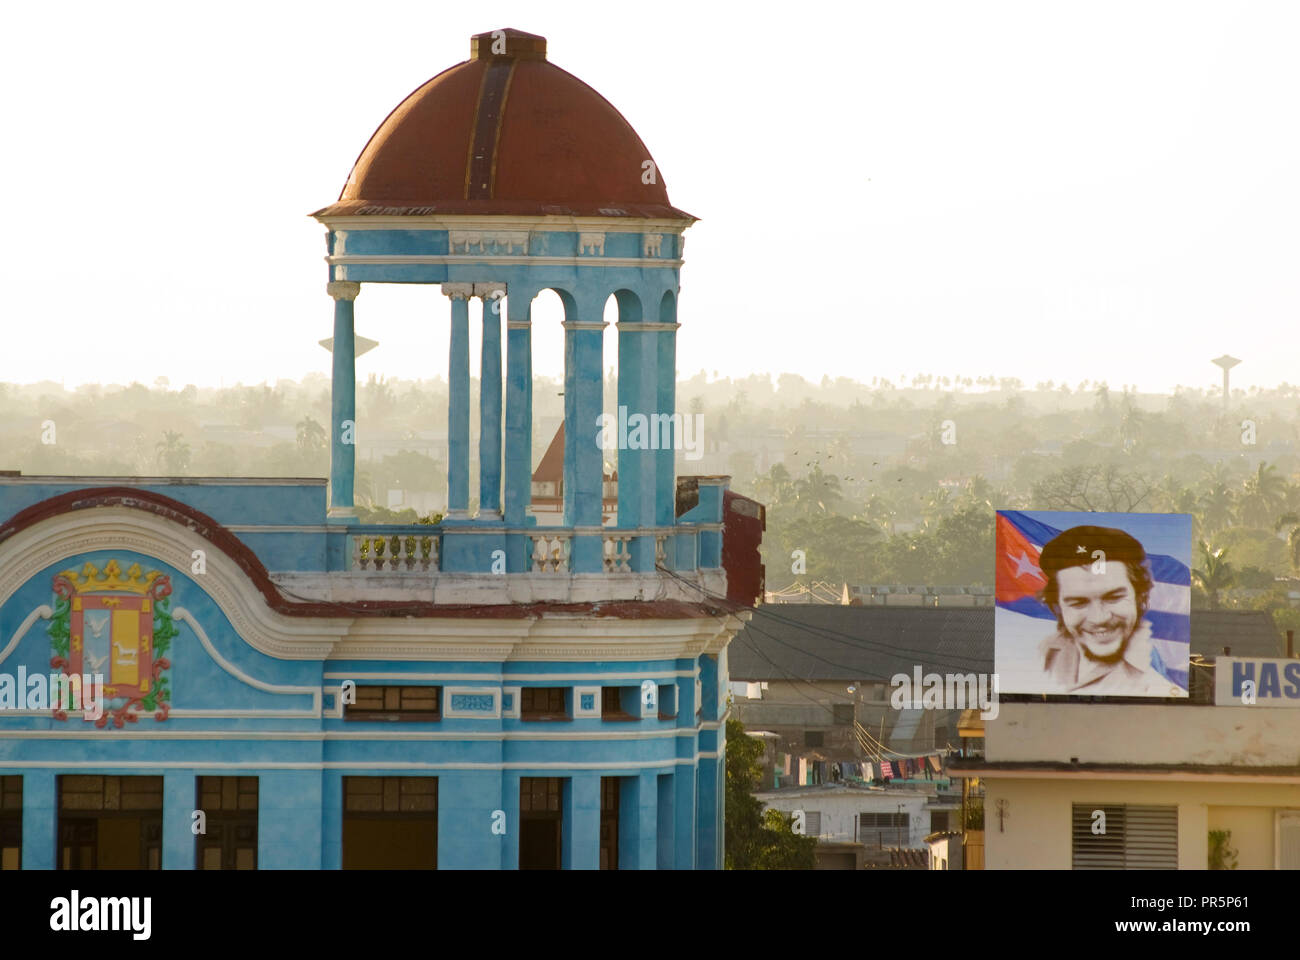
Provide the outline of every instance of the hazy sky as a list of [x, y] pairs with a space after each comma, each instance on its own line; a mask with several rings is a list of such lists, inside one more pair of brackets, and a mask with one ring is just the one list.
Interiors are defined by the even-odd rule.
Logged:
[[[322, 227], [306, 215], [336, 199], [356, 156], [387, 113], [423, 81], [468, 56], [470, 34], [510, 26], [547, 36], [550, 60], [592, 85], [624, 113], [654, 155], [674, 204], [702, 218], [689, 232], [680, 306], [679, 370], [892, 378], [919, 372], [1137, 384], [1148, 391], [1220, 382], [1210, 359], [1226, 351], [1242, 359], [1233, 386], [1299, 381], [1300, 113], [1300, 6], [1293, 3], [997, 2], [744, 5], [662, 2], [651, 5], [397, 2], [284, 4], [21, 4], [6, 9], [3, 59], [4, 304], [0, 380], [90, 382], [250, 383], [328, 370], [329, 355], [315, 342], [332, 334]], [[358, 363], [359, 375], [446, 376], [448, 304], [434, 288], [365, 286], [357, 305], [357, 331], [382, 343]], [[536, 309], [535, 371], [551, 376], [563, 369], [558, 302]], [[613, 329], [606, 331], [606, 367], [615, 362]]]

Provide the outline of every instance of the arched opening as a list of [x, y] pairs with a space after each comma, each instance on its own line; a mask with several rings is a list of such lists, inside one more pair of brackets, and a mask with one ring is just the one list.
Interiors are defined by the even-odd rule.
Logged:
[[531, 496], [532, 509], [539, 525], [552, 526], [562, 523], [563, 501], [564, 437], [562, 431], [564, 419], [565, 332], [563, 324], [567, 318], [576, 319], [576, 306], [571, 293], [555, 288], [540, 290], [531, 303], [530, 315], [532, 407]]
[[448, 300], [424, 284], [368, 283], [358, 299], [356, 335], [379, 343], [367, 351], [363, 340], [358, 340], [356, 368], [356, 473], [354, 499], [360, 515], [372, 520], [407, 519], [444, 512], [447, 504], [447, 457], [449, 326]]

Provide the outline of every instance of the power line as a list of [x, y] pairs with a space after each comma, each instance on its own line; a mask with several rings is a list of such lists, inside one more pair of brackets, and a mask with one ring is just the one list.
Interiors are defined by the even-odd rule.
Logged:
[[[813, 627], [744, 605], [710, 593], [698, 585], [661, 566], [658, 569], [696, 590], [709, 599], [732, 607], [732, 612], [743, 610], [752, 610], [786, 625], [804, 629], [813, 634], [820, 632], [828, 638], [851, 646], [860, 651], [867, 647], [867, 652], [889, 654], [904, 662], [908, 662], [900, 653], [912, 653], [925, 657], [929, 665], [961, 671], [970, 669], [940, 657], [934, 656], [931, 652], [902, 647], [892, 648], [880, 642], [859, 640], [826, 628]], [[868, 677], [891, 683], [893, 677], [866, 671], [857, 664], [852, 665], [832, 660], [807, 650], [796, 647], [759, 629], [751, 619], [746, 625], [746, 630], [751, 630], [801, 654], [854, 674], [858, 677]], [[962, 659], [969, 659], [978, 666], [985, 666], [987, 661], [957, 656]], [[877, 650], [869, 649], [873, 645], [881, 649]]]

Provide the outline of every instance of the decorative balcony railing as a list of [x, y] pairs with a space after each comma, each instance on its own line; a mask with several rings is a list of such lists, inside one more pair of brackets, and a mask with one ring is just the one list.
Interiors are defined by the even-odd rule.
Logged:
[[631, 551], [634, 534], [619, 533], [603, 535], [603, 546], [604, 568], [605, 572], [632, 572], [631, 559]]
[[568, 573], [571, 544], [571, 536], [562, 532], [551, 535], [532, 536], [531, 541], [532, 545], [531, 560], [531, 573]]
[[368, 533], [352, 535], [352, 569], [365, 571], [426, 573], [439, 570], [439, 529], [426, 525], [420, 525], [416, 533], [409, 527], [393, 533]]
[[[567, 575], [575, 572], [572, 561], [575, 538], [600, 536], [600, 571], [609, 574], [630, 574], [638, 572], [636, 541], [653, 537], [654, 568], [694, 570], [719, 564], [702, 562], [701, 535], [721, 530], [721, 524], [683, 523], [673, 527], [591, 529], [551, 527], [473, 529], [473, 525], [457, 527], [450, 535], [444, 526], [413, 524], [373, 524], [349, 528], [351, 571], [423, 575], [445, 572], [466, 573], [501, 573], [501, 569], [490, 562], [470, 562], [470, 568], [449, 559], [450, 569], [443, 567], [450, 537], [456, 536], [459, 544], [470, 543], [477, 537], [491, 537], [508, 549], [518, 549], [523, 569], [510, 568], [514, 572]], [[497, 550], [488, 548], [483, 556], [493, 556]]]

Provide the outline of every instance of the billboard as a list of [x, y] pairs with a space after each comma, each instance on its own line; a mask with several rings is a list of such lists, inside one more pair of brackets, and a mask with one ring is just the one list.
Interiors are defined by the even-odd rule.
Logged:
[[995, 666], [1001, 692], [1077, 696], [1187, 697], [1190, 636], [1190, 572], [1192, 520], [1191, 515], [1003, 510], [996, 513], [996, 552]]

